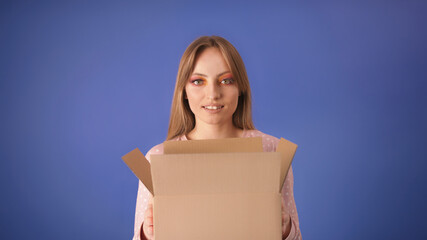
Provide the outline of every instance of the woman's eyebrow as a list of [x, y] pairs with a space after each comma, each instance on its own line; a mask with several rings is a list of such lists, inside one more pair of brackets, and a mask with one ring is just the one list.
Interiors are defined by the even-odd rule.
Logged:
[[194, 73], [191, 75], [197, 75], [207, 77], [207, 75], [199, 73]]
[[230, 71], [225, 71], [225, 72], [218, 74], [217, 77], [221, 76], [225, 74], [230, 73]]
[[[217, 77], [221, 76], [227, 73], [230, 73], [230, 71], [227, 71], [223, 72], [217, 75]], [[207, 77], [207, 75], [199, 73], [193, 73], [193, 75], [197, 75], [205, 77]]]

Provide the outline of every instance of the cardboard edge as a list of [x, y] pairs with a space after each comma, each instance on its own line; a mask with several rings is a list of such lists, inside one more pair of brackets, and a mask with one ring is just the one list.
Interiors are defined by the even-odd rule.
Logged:
[[164, 150], [163, 154], [172, 154], [195, 153], [208, 153], [231, 152], [263, 152], [263, 146], [261, 137], [252, 137], [248, 138], [233, 138], [211, 139], [196, 140], [176, 141], [170, 140], [163, 143]]
[[281, 162], [280, 187], [279, 192], [281, 192], [288, 172], [290, 167], [293, 160], [293, 158], [297, 149], [298, 145], [283, 138], [280, 138], [279, 142], [277, 146], [276, 151], [281, 153]]
[[150, 192], [154, 197], [154, 195], [151, 172], [151, 166], [149, 162], [137, 147], [135, 149], [123, 156], [122, 155], [122, 159], [132, 171], [136, 176], [145, 186]]

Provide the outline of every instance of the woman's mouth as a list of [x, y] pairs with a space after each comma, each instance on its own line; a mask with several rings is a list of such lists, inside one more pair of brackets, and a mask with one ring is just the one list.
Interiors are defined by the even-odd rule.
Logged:
[[202, 107], [205, 109], [210, 110], [218, 110], [223, 108], [225, 106], [217, 105], [207, 105]]
[[202, 106], [205, 111], [207, 111], [209, 113], [217, 113], [221, 111], [221, 109], [225, 106], [221, 105], [205, 105], [207, 106]]

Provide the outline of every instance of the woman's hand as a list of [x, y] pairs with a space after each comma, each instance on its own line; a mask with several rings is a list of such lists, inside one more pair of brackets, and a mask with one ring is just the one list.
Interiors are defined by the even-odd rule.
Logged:
[[282, 215], [282, 238], [285, 239], [289, 235], [291, 228], [291, 223], [290, 216], [285, 209], [284, 199], [282, 198], [281, 197]]
[[144, 215], [143, 229], [143, 233], [146, 238], [147, 239], [149, 240], [154, 239], [153, 217], [153, 212], [152, 197], [149, 201], [147, 208]]

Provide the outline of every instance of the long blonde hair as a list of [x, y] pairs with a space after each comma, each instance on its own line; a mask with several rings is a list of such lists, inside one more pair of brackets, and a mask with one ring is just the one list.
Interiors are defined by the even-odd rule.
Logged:
[[195, 117], [189, 106], [188, 100], [185, 97], [185, 86], [194, 69], [195, 61], [198, 55], [205, 49], [211, 47], [217, 48], [222, 54], [232, 73], [233, 78], [236, 82], [240, 92], [237, 109], [233, 115], [233, 123], [235, 127], [242, 129], [255, 129], [252, 121], [251, 102], [251, 94], [250, 87], [245, 67], [242, 58], [232, 44], [222, 37], [216, 36], [202, 36], [193, 41], [186, 49], [180, 61], [175, 87], [171, 110], [167, 140], [189, 133], [195, 126]]

